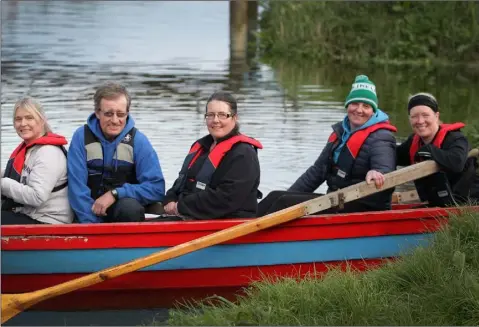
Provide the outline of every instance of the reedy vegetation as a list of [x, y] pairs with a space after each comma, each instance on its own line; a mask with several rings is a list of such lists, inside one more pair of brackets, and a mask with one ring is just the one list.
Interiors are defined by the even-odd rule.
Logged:
[[434, 63], [449, 64], [466, 63], [477, 64], [479, 60], [479, 2], [469, 1], [428, 1], [354, 2], [332, 1], [261, 1], [262, 11], [260, 22], [260, 46], [263, 57], [287, 59], [299, 62], [304, 60], [325, 62], [360, 63], [364, 62], [406, 64], [427, 64]]
[[479, 85], [479, 2], [429, 1], [350, 2], [338, 1], [270, 1], [264, 0], [259, 2], [262, 8], [259, 33], [261, 60], [271, 65], [277, 73], [278, 79], [288, 98], [296, 102], [301, 85], [317, 84], [334, 91], [330, 94], [321, 92], [309, 95], [301, 94], [303, 99], [334, 101], [346, 97], [355, 74], [366, 73], [377, 85], [380, 105], [390, 116], [391, 120], [399, 129], [398, 138], [408, 136], [410, 129], [405, 111], [408, 96], [417, 92], [429, 92], [435, 95], [439, 101], [442, 120], [447, 123], [461, 121], [467, 123], [464, 131], [473, 146], [479, 146], [479, 121], [476, 113], [479, 100], [477, 92]]
[[215, 301], [215, 306], [210, 306], [207, 302], [170, 311], [169, 325], [277, 325], [454, 325], [479, 325], [479, 213], [466, 213], [458, 217], [450, 217], [450, 223], [437, 233], [429, 247], [420, 247], [394, 262], [390, 262], [380, 268], [362, 273], [357, 273], [351, 270], [344, 272], [332, 269], [320, 279], [308, 278], [297, 280], [291, 278], [285, 279], [278, 283], [264, 282], [256, 283], [247, 289], [247, 295], [234, 303], [224, 300], [220, 302]]

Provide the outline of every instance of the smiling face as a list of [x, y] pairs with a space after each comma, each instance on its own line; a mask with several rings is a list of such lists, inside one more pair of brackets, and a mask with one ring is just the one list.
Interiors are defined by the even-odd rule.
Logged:
[[370, 119], [374, 112], [372, 106], [366, 103], [358, 102], [353, 102], [347, 105], [347, 113], [351, 128], [352, 129], [356, 129], [364, 124]]
[[208, 103], [207, 107], [206, 120], [206, 124], [209, 132], [215, 140], [223, 137], [229, 134], [233, 130], [236, 125], [237, 119], [237, 115], [233, 114], [230, 107], [228, 103], [221, 101], [213, 100]]
[[107, 139], [111, 140], [118, 136], [122, 132], [125, 127], [128, 115], [127, 106], [127, 100], [124, 95], [120, 95], [117, 97], [112, 99], [108, 99], [104, 98], [100, 101], [100, 109], [95, 112], [96, 116], [99, 120], [101, 129], [103, 133]]
[[40, 137], [44, 135], [44, 121], [33, 112], [22, 107], [19, 107], [16, 111], [14, 117], [14, 127], [17, 133], [25, 142], [27, 144]]
[[430, 142], [434, 137], [439, 128], [439, 112], [434, 112], [430, 107], [423, 105], [419, 105], [411, 108], [409, 115], [409, 120], [412, 128], [415, 134], [419, 135], [423, 140]]

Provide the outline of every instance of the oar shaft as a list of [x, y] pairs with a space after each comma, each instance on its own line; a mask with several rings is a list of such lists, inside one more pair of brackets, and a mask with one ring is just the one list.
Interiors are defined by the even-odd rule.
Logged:
[[[399, 204], [397, 203], [411, 202], [420, 201], [420, 198], [418, 194], [416, 189], [415, 189], [407, 191], [397, 192], [393, 193], [392, 203]], [[474, 157], [478, 157], [479, 155], [479, 149], [475, 148], [475, 149], [470, 150], [468, 154], [468, 158]]]
[[[307, 201], [311, 204], [306, 204], [306, 211], [308, 215], [340, 204], [340, 202], [347, 203], [373, 194], [379, 191], [372, 182], [369, 186], [365, 181], [339, 190], [326, 195], [330, 201], [314, 201], [320, 198]], [[412, 181], [419, 178], [430, 175], [438, 171], [440, 167], [433, 161], [429, 160], [424, 162], [403, 168], [386, 174], [384, 183], [380, 190], [384, 190], [389, 189], [401, 184]]]

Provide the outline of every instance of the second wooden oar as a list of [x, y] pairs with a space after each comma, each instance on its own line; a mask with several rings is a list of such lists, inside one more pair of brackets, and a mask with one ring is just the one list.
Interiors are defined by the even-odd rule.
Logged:
[[430, 175], [438, 171], [438, 165], [433, 161], [425, 161], [384, 175], [386, 179], [384, 185], [381, 189], [377, 189], [373, 183], [369, 184], [362, 182], [282, 210], [217, 232], [134, 260], [126, 263], [109, 268], [50, 287], [28, 293], [14, 294], [1, 294], [2, 308], [1, 322], [3, 323], [32, 306], [42, 301], [105, 281], [170, 259], [174, 258], [211, 246], [296, 219], [303, 216], [314, 213], [382, 191], [410, 181]]

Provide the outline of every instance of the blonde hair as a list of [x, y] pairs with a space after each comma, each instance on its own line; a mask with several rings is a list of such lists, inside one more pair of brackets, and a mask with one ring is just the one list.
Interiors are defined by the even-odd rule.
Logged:
[[24, 97], [15, 103], [13, 113], [13, 120], [15, 120], [17, 110], [21, 108], [24, 109], [35, 117], [38, 121], [43, 121], [44, 125], [44, 133], [52, 132], [52, 131], [48, 123], [47, 118], [43, 109], [40, 103], [33, 98], [29, 97]]

